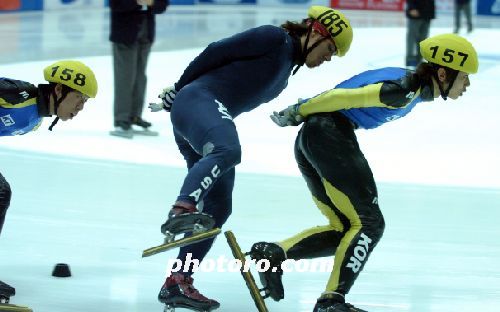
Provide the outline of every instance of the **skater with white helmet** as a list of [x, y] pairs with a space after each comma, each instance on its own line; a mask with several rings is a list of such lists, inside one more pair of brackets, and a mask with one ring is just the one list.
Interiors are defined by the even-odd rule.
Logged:
[[272, 298], [278, 301], [285, 296], [281, 280], [283, 272], [279, 265], [286, 259], [305, 259], [335, 255], [334, 266], [324, 292], [320, 295], [313, 312], [345, 312], [364, 311], [345, 302], [345, 298], [384, 232], [385, 222], [378, 204], [377, 188], [369, 165], [359, 147], [355, 133], [355, 129], [373, 129], [385, 123], [406, 116], [417, 104], [432, 101], [440, 96], [444, 99], [458, 99], [470, 85], [469, 75], [478, 72], [478, 56], [473, 46], [465, 39], [454, 34], [443, 34], [420, 41], [420, 51], [426, 62], [419, 65], [415, 71], [392, 67], [382, 68], [361, 73], [314, 97], [292, 105], [280, 112], [274, 112], [271, 118], [278, 126], [296, 126], [303, 123], [295, 142], [295, 155], [297, 163], [317, 206], [329, 221], [328, 225], [311, 228], [278, 243], [260, 242], [253, 245], [250, 254], [255, 260], [268, 259], [273, 265], [267, 272], [260, 274], [261, 281], [268, 289]]

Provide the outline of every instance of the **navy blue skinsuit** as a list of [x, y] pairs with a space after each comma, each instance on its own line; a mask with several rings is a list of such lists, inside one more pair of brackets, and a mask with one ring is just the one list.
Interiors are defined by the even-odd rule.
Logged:
[[[282, 28], [268, 25], [251, 29], [228, 38], [212, 43], [190, 63], [175, 86], [178, 91], [171, 110], [171, 118], [176, 142], [187, 163], [189, 170], [177, 200], [197, 204], [199, 209], [215, 218], [215, 226], [220, 227], [225, 223], [232, 211], [232, 194], [235, 176], [235, 166], [241, 162], [241, 148], [236, 128], [233, 119], [243, 112], [247, 112], [277, 97], [285, 88], [293, 68], [298, 62], [300, 51], [300, 41], [291, 36]], [[178, 259], [184, 261], [187, 253], [191, 253], [193, 258], [201, 261], [208, 252], [213, 242], [212, 239], [181, 248]]]

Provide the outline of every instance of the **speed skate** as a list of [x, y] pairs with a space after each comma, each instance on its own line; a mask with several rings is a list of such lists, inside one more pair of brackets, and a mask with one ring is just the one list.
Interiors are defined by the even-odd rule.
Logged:
[[243, 253], [234, 235], [231, 231], [227, 231], [224, 233], [225, 235], [229, 246], [235, 259], [241, 260], [241, 273], [248, 289], [253, 300], [256, 306], [258, 312], [267, 312], [269, 311], [264, 301], [269, 295], [267, 289], [259, 289], [251, 272], [247, 270], [245, 265], [246, 261], [245, 257], [250, 254], [246, 253]]
[[9, 304], [10, 297], [14, 296], [15, 294], [15, 289], [12, 287], [0, 281], [0, 311], [3, 312], [32, 312], [32, 309], [22, 306], [11, 304]]
[[[221, 230], [222, 229], [213, 227], [215, 222], [211, 216], [207, 214], [199, 212], [182, 214], [168, 219], [166, 223], [161, 226], [161, 231], [165, 236], [163, 244], [143, 250], [142, 257], [148, 257], [174, 248], [186, 246], [195, 243], [212, 238], [220, 234]], [[176, 236], [185, 233], [190, 233], [192, 234], [180, 239], [176, 239]]]

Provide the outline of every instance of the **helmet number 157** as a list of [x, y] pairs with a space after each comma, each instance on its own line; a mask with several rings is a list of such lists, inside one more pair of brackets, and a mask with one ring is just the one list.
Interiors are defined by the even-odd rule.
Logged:
[[[442, 61], [446, 63], [450, 63], [454, 62], [454, 57], [455, 53], [459, 56], [457, 57], [462, 57], [462, 59], [459, 66], [463, 66], [468, 57], [468, 54], [461, 52], [457, 52], [451, 49], [448, 48], [444, 50], [443, 54]], [[436, 59], [436, 55], [440, 47], [438, 46], [434, 46], [429, 48], [434, 52], [432, 54], [432, 58]]]

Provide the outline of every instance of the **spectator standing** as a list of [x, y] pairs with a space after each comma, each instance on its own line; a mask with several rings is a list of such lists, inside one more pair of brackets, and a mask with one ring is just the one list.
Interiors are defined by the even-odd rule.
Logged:
[[[147, 81], [146, 70], [148, 58], [155, 36], [155, 15], [162, 13], [166, 10], [169, 0], [110, 0], [111, 18], [111, 24], [110, 39], [112, 46], [114, 77], [114, 130], [109, 134], [127, 138], [132, 138], [134, 134], [157, 135], [159, 133], [147, 130], [152, 125], [142, 118]], [[132, 124], [141, 127], [142, 131], [133, 131]]]
[[408, 0], [406, 10], [407, 24], [406, 47], [406, 67], [415, 68], [423, 60], [419, 50], [419, 43], [428, 37], [429, 33], [431, 20], [435, 18], [435, 0]]
[[473, 28], [472, 23], [471, 9], [471, 5], [470, 0], [455, 0], [454, 15], [454, 33], [458, 33], [460, 31], [461, 23], [461, 13], [463, 12], [465, 16], [467, 25], [467, 31], [468, 33], [472, 32]]

